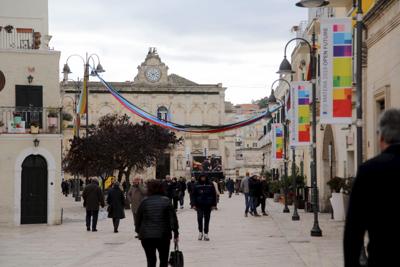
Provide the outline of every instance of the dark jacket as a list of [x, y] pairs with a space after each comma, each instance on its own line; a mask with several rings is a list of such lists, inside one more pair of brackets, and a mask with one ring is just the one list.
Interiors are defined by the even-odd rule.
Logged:
[[234, 181], [232, 179], [228, 179], [226, 183], [226, 187], [229, 192], [233, 192], [234, 190]]
[[260, 197], [261, 195], [261, 186], [260, 181], [252, 177], [250, 177], [248, 181], [249, 181], [249, 196], [254, 197]]
[[174, 237], [178, 237], [179, 233], [178, 231], [179, 227], [177, 218], [176, 213], [171, 203], [170, 199], [164, 196], [160, 195], [153, 195], [144, 199], [141, 203], [137, 212], [137, 218], [135, 224], [135, 230], [139, 235], [139, 239], [147, 239], [154, 238], [171, 239], [172, 237], [171, 232], [174, 232]]
[[83, 205], [86, 207], [86, 210], [99, 210], [99, 206], [100, 204], [103, 208], [105, 206], [104, 199], [104, 197], [102, 191], [96, 182], [91, 182], [90, 184], [86, 186], [82, 194], [84, 201]]
[[213, 184], [211, 184], [213, 183], [208, 181], [204, 182], [199, 181], [199, 182], [195, 184], [193, 192], [193, 206], [198, 207], [209, 207], [216, 206], [217, 204], [217, 197], [215, 188]]
[[269, 192], [269, 185], [267, 180], [261, 180], [260, 185], [261, 183], [261, 196], [263, 197], [267, 197]]
[[187, 189], [189, 194], [192, 194], [194, 189], [195, 183], [196, 182], [190, 181], [187, 183]]
[[169, 191], [168, 189], [170, 197], [171, 198], [179, 198], [180, 194], [180, 183], [178, 182], [171, 182], [169, 185]]
[[107, 199], [107, 204], [109, 205], [108, 216], [110, 218], [117, 218], [121, 219], [125, 218], [124, 206], [124, 202], [125, 200], [123, 192], [121, 190], [118, 185], [117, 186], [113, 186], [108, 192]]
[[180, 181], [178, 182], [180, 186], [180, 189], [181, 195], [184, 195], [187, 188], [186, 183], [183, 179], [182, 181]]
[[[364, 240], [364, 234], [368, 231], [369, 238], [368, 251], [368, 266], [395, 266], [398, 261], [398, 248], [397, 244], [400, 237], [400, 232], [399, 221], [396, 217], [396, 214], [400, 184], [400, 143], [389, 147], [378, 156], [367, 161], [360, 166], [351, 192], [349, 206], [346, 220], [344, 238], [344, 249], [345, 267], [350, 267], [359, 266], [360, 251]], [[375, 196], [384, 193], [384, 202], [380, 201]]]

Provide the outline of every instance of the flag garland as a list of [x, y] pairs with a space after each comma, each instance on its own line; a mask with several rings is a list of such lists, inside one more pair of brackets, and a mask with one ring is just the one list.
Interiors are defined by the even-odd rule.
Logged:
[[[210, 126], [210, 125], [195, 126], [191, 125], [182, 125], [168, 121], [164, 121], [140, 108], [129, 101], [124, 97], [98, 74], [94, 69], [93, 71], [100, 81], [118, 102], [122, 105], [132, 113], [151, 123], [167, 129], [186, 132], [193, 133], [216, 133], [223, 132], [235, 129], [249, 125], [258, 121], [262, 119], [267, 115], [267, 110], [258, 115], [252, 118], [247, 119], [239, 122], [223, 125]], [[278, 106], [269, 112], [274, 112], [280, 108], [280, 106]]]

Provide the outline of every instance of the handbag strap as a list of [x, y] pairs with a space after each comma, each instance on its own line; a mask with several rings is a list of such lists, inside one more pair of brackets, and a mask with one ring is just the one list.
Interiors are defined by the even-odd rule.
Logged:
[[178, 241], [174, 241], [174, 250], [176, 251], [180, 250], [179, 249]]

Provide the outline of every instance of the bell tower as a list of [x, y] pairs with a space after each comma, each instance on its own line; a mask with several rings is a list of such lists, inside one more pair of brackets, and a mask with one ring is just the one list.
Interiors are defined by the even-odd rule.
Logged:
[[145, 60], [142, 64], [138, 66], [138, 73], [134, 79], [134, 83], [143, 83], [147, 85], [156, 85], [168, 83], [168, 67], [161, 60], [160, 56], [159, 56], [155, 47], [150, 47], [145, 59]]

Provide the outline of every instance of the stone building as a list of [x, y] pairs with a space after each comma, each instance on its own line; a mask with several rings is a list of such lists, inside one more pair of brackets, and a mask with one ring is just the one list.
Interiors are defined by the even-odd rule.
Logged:
[[[162, 119], [185, 125], [220, 125], [225, 123], [225, 88], [220, 84], [199, 84], [175, 74], [170, 74], [168, 66], [162, 62], [155, 48], [150, 48], [143, 63], [138, 66], [138, 71], [133, 81], [123, 82], [111, 82], [110, 84], [116, 89], [127, 99], [144, 110]], [[190, 177], [191, 166], [194, 158], [198, 159], [204, 156], [221, 156], [223, 168], [226, 163], [225, 133], [215, 134], [197, 134], [177, 132], [178, 137], [182, 136], [184, 140], [182, 144], [178, 145], [172, 150], [166, 153], [164, 157], [159, 159], [155, 168], [150, 168], [140, 175], [146, 178], [164, 178], [165, 175]], [[89, 124], [96, 124], [100, 117], [110, 113], [127, 114], [136, 122], [142, 119], [130, 113], [112, 97], [103, 85], [98, 82], [90, 81], [89, 86]], [[78, 90], [75, 83], [67, 80], [61, 83], [62, 101], [64, 110], [72, 115], [76, 104]], [[64, 148], [68, 150], [68, 141], [72, 136], [72, 128], [65, 131]], [[82, 117], [82, 126], [86, 123]]]
[[48, 31], [48, 0], [31, 1], [27, 0], [3, 0], [0, 9], [0, 185], [0, 225], [9, 224], [15, 225], [35, 223], [60, 224], [61, 218], [60, 198], [61, 194], [61, 129], [58, 119], [60, 115], [61, 106], [59, 84], [59, 62], [60, 52], [49, 49], [48, 44], [51, 37]]

